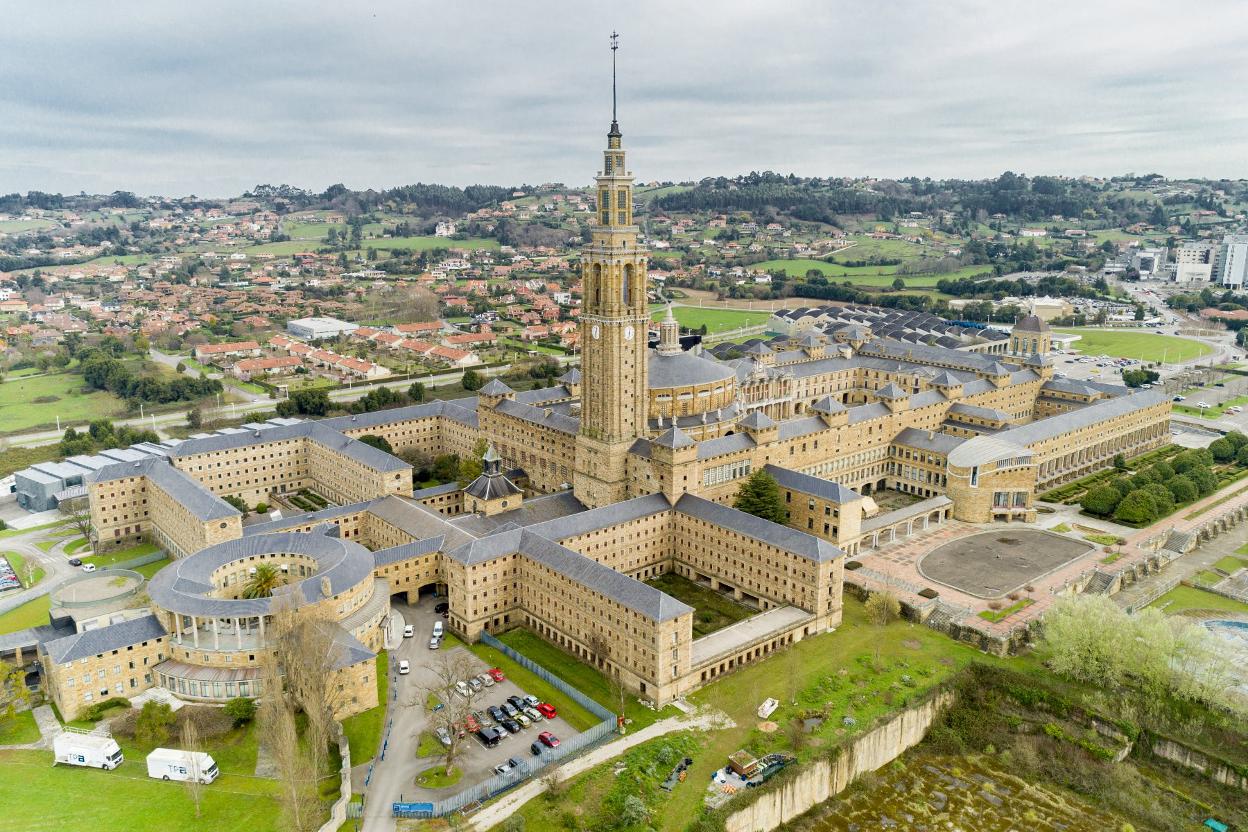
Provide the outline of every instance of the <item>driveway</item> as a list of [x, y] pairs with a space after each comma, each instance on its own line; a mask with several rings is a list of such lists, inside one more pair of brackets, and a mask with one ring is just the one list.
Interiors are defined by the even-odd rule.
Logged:
[[[476, 673], [484, 673], [489, 666], [463, 647], [431, 651], [428, 646], [434, 622], [443, 619], [433, 611], [438, 599], [428, 597], [413, 605], [394, 603], [392, 608], [415, 628], [415, 637], [406, 639], [390, 654], [391, 687], [398, 692], [389, 715], [393, 722], [384, 761], [379, 758], [368, 787], [363, 832], [389, 832], [396, 829], [390, 806], [395, 801], [420, 802], [441, 799], [492, 776], [492, 768], [510, 757], [523, 758], [530, 756], [530, 745], [541, 731], [550, 731], [563, 740], [577, 733], [562, 717], [540, 722], [504, 740], [494, 749], [487, 749], [473, 737], [466, 737], [456, 764], [464, 774], [454, 786], [439, 790], [420, 789], [415, 786], [415, 778], [423, 770], [443, 764], [441, 756], [417, 757], [416, 752], [422, 732], [430, 729], [424, 706], [426, 690], [437, 683], [432, 664], [442, 655], [462, 654], [469, 657]], [[523, 696], [526, 692], [508, 679], [473, 696], [473, 710], [485, 711], [489, 705], [501, 705], [510, 694]], [[362, 791], [366, 765], [355, 769], [353, 791]], [[398, 663], [405, 658], [410, 664], [409, 675], [397, 675]]]

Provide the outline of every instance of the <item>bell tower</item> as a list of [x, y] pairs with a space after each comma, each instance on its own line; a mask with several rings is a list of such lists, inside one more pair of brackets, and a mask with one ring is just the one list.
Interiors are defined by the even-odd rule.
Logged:
[[581, 411], [575, 458], [574, 493], [586, 506], [597, 507], [626, 498], [626, 458], [633, 441], [646, 434], [648, 301], [647, 296], [647, 252], [638, 244], [638, 229], [633, 223], [633, 177], [627, 169], [616, 112], [615, 61], [619, 35], [611, 34], [612, 63], [612, 118], [601, 170], [596, 177], [596, 214], [590, 243], [584, 248], [581, 259], [583, 295], [580, 335], [582, 358]]

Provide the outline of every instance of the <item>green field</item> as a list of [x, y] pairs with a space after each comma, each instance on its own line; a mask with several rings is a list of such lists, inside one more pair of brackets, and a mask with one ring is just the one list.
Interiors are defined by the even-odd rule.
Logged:
[[31, 231], [51, 230], [59, 227], [58, 223], [51, 220], [37, 219], [35, 220], [6, 220], [0, 221], [0, 233], [9, 234], [16, 234]]
[[383, 650], [378, 653], [376, 661], [376, 684], [379, 705], [343, 720], [342, 725], [349, 742], [350, 753], [353, 766], [364, 764], [373, 759], [379, 750], [386, 712], [388, 691], [388, 652]]
[[1189, 339], [1159, 334], [1150, 330], [1112, 330], [1084, 327], [1057, 329], [1059, 333], [1080, 335], [1080, 339], [1072, 343], [1072, 348], [1090, 356], [1105, 355], [1113, 357], [1131, 358], [1149, 362], [1160, 362], [1164, 359], [1168, 363], [1191, 360], [1212, 353], [1214, 349], [1207, 344]]
[[84, 563], [93, 563], [99, 568], [106, 568], [142, 556], [161, 551], [159, 546], [149, 543], [143, 543], [129, 548], [111, 551], [106, 553], [83, 558]]
[[30, 582], [26, 582], [26, 577], [23, 571], [23, 567], [27, 557], [17, 552], [7, 551], [9, 552], [0, 552], [0, 556], [6, 558], [19, 580], [23, 582], [23, 588], [28, 588], [38, 583], [46, 574], [44, 569], [35, 563]]
[[758, 612], [740, 604], [724, 594], [697, 584], [682, 576], [670, 572], [645, 582], [695, 609], [693, 624], [693, 638], [699, 638], [754, 615]]
[[1226, 612], [1230, 612], [1248, 615], [1248, 605], [1230, 598], [1194, 587], [1180, 585], [1156, 599], [1149, 606], [1160, 609], [1168, 614], [1176, 614], [1191, 610]]
[[897, 274], [898, 266], [875, 266], [851, 267], [814, 259], [784, 259], [764, 261], [748, 267], [756, 270], [773, 271], [782, 271], [791, 277], [803, 277], [809, 270], [815, 270], [837, 283], [848, 280], [857, 286], [880, 287], [890, 287], [895, 279], [901, 278], [908, 288], [933, 288], [941, 280], [976, 276], [992, 270], [984, 266], [967, 266], [953, 272], [926, 274]]
[[49, 624], [50, 595], [44, 594], [15, 608], [0, 616], [0, 634], [11, 633], [37, 626]]
[[[771, 316], [771, 312], [684, 306], [676, 305], [673, 309], [674, 316], [684, 328], [698, 328], [705, 324], [709, 333], [723, 332], [767, 323]], [[661, 306], [654, 309], [651, 320], [661, 320], [665, 315], [665, 309]]]
[[422, 251], [440, 248], [477, 250], [482, 249], [499, 249], [499, 243], [494, 239], [474, 238], [459, 240], [443, 237], [423, 236], [414, 237], [388, 237], [362, 241], [363, 249], [374, 248], [381, 250], [403, 250]]
[[[0, 433], [16, 433], [39, 426], [56, 424], [56, 416], [60, 417], [62, 426], [98, 418], [108, 418], [125, 412], [124, 402], [106, 391], [81, 392], [84, 386], [81, 376], [68, 373], [57, 373], [7, 380], [0, 384]], [[37, 403], [35, 399], [53, 399]]]

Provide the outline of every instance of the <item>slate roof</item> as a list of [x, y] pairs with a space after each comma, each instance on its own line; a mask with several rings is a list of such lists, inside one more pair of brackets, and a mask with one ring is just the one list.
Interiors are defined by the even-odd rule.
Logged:
[[444, 534], [402, 544], [396, 546], [377, 550], [373, 552], [375, 566], [382, 566], [392, 563], [422, 556], [442, 550], [445, 540]]
[[465, 487], [465, 493], [483, 500], [491, 500], [515, 495], [521, 493], [521, 489], [509, 480], [506, 476], [501, 473], [491, 475], [483, 473]]
[[579, 419], [553, 411], [548, 412], [542, 408], [516, 401], [504, 400], [496, 406], [496, 411], [522, 420], [561, 432], [574, 435], [579, 432]]
[[648, 359], [648, 384], [651, 389], [707, 384], [724, 381], [735, 375], [732, 367], [712, 359], [685, 352], [673, 355], [661, 355], [656, 352], [650, 352]]
[[267, 430], [261, 431], [211, 435], [200, 439], [188, 439], [173, 450], [172, 456], [177, 458], [259, 444], [302, 438], [310, 440], [343, 454], [374, 469], [387, 472], [408, 469], [410, 465], [395, 457], [376, 448], [346, 436], [323, 421], [312, 421], [286, 426], [275, 426]]
[[137, 462], [117, 462], [90, 473], [84, 479], [88, 482], [104, 482], [125, 477], [146, 476], [152, 484], [168, 494], [200, 520], [207, 521], [239, 516], [241, 513], [188, 474], [173, 466], [169, 460], [163, 457], [153, 456]]
[[1055, 415], [996, 434], [996, 439], [1016, 443], [1021, 446], [1027, 446], [1077, 428], [1084, 427], [1141, 409], [1169, 401], [1168, 397], [1159, 390], [1149, 390], [1096, 402], [1083, 408]]
[[492, 396], [504, 396], [516, 392], [498, 378], [493, 378], [478, 390], [479, 395]]
[[839, 483], [799, 472], [772, 464], [767, 464], [763, 467], [776, 481], [780, 487], [808, 494], [840, 504], [847, 503], [863, 499], [861, 495]]
[[155, 614], [151, 614], [45, 642], [42, 647], [55, 664], [66, 664], [76, 660], [95, 656], [169, 635]]
[[676, 511], [777, 547], [816, 562], [828, 561], [842, 556], [843, 552], [830, 542], [790, 527], [777, 524], [691, 494], [684, 494], [674, 506]]
[[689, 447], [696, 444], [688, 435], [677, 426], [673, 426], [663, 433], [651, 441], [652, 445], [674, 449]]
[[743, 433], [731, 434], [702, 441], [698, 445], [697, 458], [701, 460], [745, 450], [756, 446], [755, 440], [747, 434]]
[[879, 398], [884, 399], [903, 399], [908, 398], [908, 394], [894, 383], [890, 382], [883, 387], [875, 391], [875, 395]]
[[755, 410], [748, 414], [737, 423], [742, 427], [753, 430], [761, 430], [770, 428], [775, 426], [776, 422], [760, 410]]
[[967, 441], [965, 438], [952, 436], [943, 433], [912, 428], [905, 428], [892, 439], [892, 443], [946, 455], [961, 444]]

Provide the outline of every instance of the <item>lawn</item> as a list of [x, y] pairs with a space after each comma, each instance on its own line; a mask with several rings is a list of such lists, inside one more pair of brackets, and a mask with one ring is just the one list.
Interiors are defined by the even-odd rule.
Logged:
[[697, 584], [682, 576], [672, 573], [666, 573], [645, 583], [695, 608], [693, 627], [693, 638], [698, 638], [755, 615], [757, 611], [740, 604], [723, 594]]
[[1115, 330], [1083, 327], [1054, 330], [1064, 334], [1074, 334], [1082, 337], [1071, 345], [1082, 354], [1092, 356], [1106, 355], [1113, 357], [1131, 358], [1148, 362], [1160, 362], [1164, 359], [1168, 363], [1191, 360], [1211, 353], [1213, 349], [1208, 344], [1188, 339], [1165, 335], [1149, 330]]
[[419, 786], [430, 789], [447, 788], [459, 782], [462, 776], [462, 770], [457, 767], [452, 767], [450, 774], [446, 775], [444, 765], [439, 763], [417, 775], [416, 782]]
[[0, 616], [0, 634], [11, 633], [25, 629], [49, 623], [50, 595], [44, 594], [33, 599], [5, 613]]
[[[987, 266], [969, 266], [950, 272], [923, 274], [897, 274], [898, 266], [874, 266], [852, 267], [826, 261], [803, 258], [766, 261], [751, 265], [752, 269], [768, 271], [783, 271], [791, 277], [804, 277], [808, 271], [815, 270], [835, 282], [848, 281], [859, 287], [890, 287], [895, 279], [902, 278], [907, 288], [934, 288], [940, 280], [977, 276], [991, 271]], [[857, 249], [850, 249], [846, 256], [852, 259], [852, 253]]]
[[59, 415], [62, 427], [98, 418], [112, 417], [125, 412], [125, 405], [119, 398], [105, 391], [83, 392], [84, 383], [81, 376], [69, 373], [56, 373], [23, 378], [16, 378], [0, 383], [0, 427], [0, 433], [18, 433], [35, 427], [47, 425], [55, 426]]
[[1232, 556], [1226, 556], [1215, 563], [1212, 568], [1231, 574], [1240, 569], [1248, 566], [1248, 561]]
[[46, 575], [45, 571], [42, 567], [35, 565], [31, 579], [29, 583], [25, 583], [26, 578], [22, 568], [26, 561], [26, 557], [16, 552], [2, 552], [0, 555], [7, 559], [10, 565], [13, 569], [19, 580], [24, 582], [23, 588], [28, 588], [38, 583]]
[[40, 734], [32, 711], [28, 710], [18, 712], [10, 719], [6, 721], [0, 732], [0, 745], [18, 745], [36, 742], [40, 739]]
[[413, 237], [389, 237], [364, 240], [361, 244], [363, 248], [374, 248], [380, 250], [389, 250], [422, 251], [441, 248], [474, 250], [483, 249], [499, 249], [499, 244], [496, 240], [483, 238], [472, 238], [460, 240], [442, 237], [426, 236], [417, 236]]
[[99, 568], [104, 568], [157, 552], [162, 551], [159, 546], [149, 543], [143, 543], [135, 546], [106, 553], [83, 558], [83, 563], [93, 563]]
[[64, 550], [67, 554], [72, 555], [83, 549], [87, 546], [88, 542], [85, 537], [80, 537], [64, 545]]
[[4, 220], [0, 221], [0, 232], [8, 234], [16, 234], [31, 231], [51, 230], [59, 228], [59, 224], [54, 221], [46, 219], [36, 219], [32, 220]]
[[149, 579], [155, 574], [171, 562], [168, 558], [141, 566], [134, 570]]
[[345, 719], [342, 724], [350, 745], [351, 761], [353, 766], [362, 764], [374, 758], [379, 751], [385, 718], [388, 693], [388, 653], [383, 650], [376, 657], [376, 685], [379, 705], [375, 707]]
[[[1248, 396], [1237, 396], [1208, 408], [1201, 408], [1186, 404], [1176, 404], [1172, 406], [1174, 411], [1202, 418], [1211, 419], [1221, 418], [1229, 407], [1248, 405]], [[1189, 395], [1189, 401], [1205, 400], [1202, 397]]]
[[254, 777], [258, 743], [257, 728], [235, 730], [224, 736], [204, 742], [222, 772], [217, 781], [203, 789], [202, 812], [198, 819], [186, 789], [178, 784], [148, 778], [143, 760], [150, 749], [124, 739], [118, 739], [126, 758], [121, 767], [112, 772], [68, 766], [51, 766], [49, 751], [0, 751], [0, 805], [5, 805], [5, 828], [28, 830], [98, 829], [123, 829], [134, 832], [176, 829], [188, 832], [235, 830], [250, 832], [277, 832], [281, 827], [275, 781]]
[[[688, 328], [698, 328], [705, 324], [709, 333], [723, 332], [767, 323], [771, 316], [771, 312], [685, 306], [675, 305], [673, 309], [673, 314], [682, 326]], [[659, 307], [652, 313], [652, 320], [661, 320], [666, 316], [665, 308]]]
[[1180, 585], [1156, 599], [1150, 606], [1160, 609], [1168, 614], [1176, 614], [1193, 610], [1237, 613], [1248, 615], [1248, 604], [1194, 587]]

